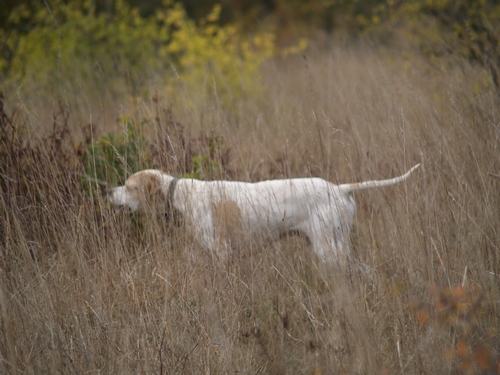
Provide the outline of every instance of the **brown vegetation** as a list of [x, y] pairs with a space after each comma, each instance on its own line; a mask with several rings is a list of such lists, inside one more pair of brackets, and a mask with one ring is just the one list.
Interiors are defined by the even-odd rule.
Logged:
[[[247, 98], [231, 106], [220, 102], [215, 88], [203, 101], [198, 93], [184, 92], [172, 99], [155, 87], [156, 97], [128, 105], [127, 98], [118, 99], [120, 111], [75, 89], [71, 95], [101, 110], [90, 118], [108, 119], [127, 114], [135, 124], [144, 124], [151, 166], [169, 171], [176, 177], [195, 172], [206, 178], [221, 177], [249, 181], [271, 178], [319, 176], [337, 183], [394, 177], [421, 160], [424, 168], [402, 185], [355, 194], [358, 210], [352, 241], [355, 256], [374, 269], [372, 281], [323, 269], [302, 237], [292, 237], [266, 246], [243, 245], [238, 260], [221, 263], [202, 250], [182, 227], [170, 226], [151, 217], [138, 217], [110, 210], [98, 192], [96, 176], [85, 176], [89, 145], [100, 135], [117, 127], [103, 121], [88, 125], [90, 117], [53, 109], [50, 98], [29, 102], [8, 92], [0, 110], [0, 373], [246, 373], [250, 374], [429, 373], [499, 373], [500, 309], [500, 104], [486, 72], [462, 62], [432, 68], [416, 57], [408, 61], [374, 46], [361, 45], [350, 47], [331, 47], [307, 51], [307, 61], [298, 56], [275, 60], [263, 68], [269, 90], [259, 98]], [[205, 155], [205, 168], [194, 171], [192, 160]], [[48, 125], [43, 119], [52, 118], [51, 132], [42, 132]]]

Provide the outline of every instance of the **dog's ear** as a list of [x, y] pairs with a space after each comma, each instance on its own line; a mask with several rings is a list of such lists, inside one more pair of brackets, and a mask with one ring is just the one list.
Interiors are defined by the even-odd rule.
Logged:
[[145, 175], [143, 180], [144, 192], [145, 203], [152, 208], [157, 209], [161, 207], [166, 200], [165, 195], [162, 190], [160, 181], [158, 177], [154, 175], [148, 174]]

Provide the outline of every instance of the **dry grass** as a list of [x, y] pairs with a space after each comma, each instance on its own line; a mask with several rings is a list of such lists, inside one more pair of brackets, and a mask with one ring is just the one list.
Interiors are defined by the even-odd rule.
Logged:
[[[129, 104], [125, 96], [117, 109], [96, 99], [90, 107], [101, 112], [70, 116], [66, 123], [74, 133], [92, 117], [102, 132], [114, 128], [104, 121], [126, 111], [138, 121], [160, 124], [169, 105], [194, 141], [201, 133], [223, 135], [230, 154], [225, 177], [250, 181], [269, 178], [319, 176], [339, 183], [393, 177], [421, 160], [425, 166], [405, 184], [356, 194], [358, 211], [352, 240], [355, 256], [374, 269], [374, 280], [365, 280], [321, 267], [304, 238], [294, 237], [260, 247], [249, 244], [230, 264], [220, 264], [203, 251], [185, 229], [169, 227], [156, 218], [135, 219], [109, 210], [101, 200], [91, 200], [81, 186], [78, 175], [67, 172], [80, 169], [76, 160], [59, 160], [57, 140], [20, 160], [15, 156], [21, 146], [3, 156], [0, 209], [0, 373], [267, 373], [271, 374], [408, 373], [498, 373], [500, 277], [500, 103], [489, 88], [485, 74], [463, 62], [436, 69], [415, 57], [406, 64], [396, 56], [367, 45], [311, 50], [307, 58], [293, 57], [270, 63], [263, 69], [270, 92], [230, 104], [218, 101], [215, 94], [204, 100], [192, 93], [180, 93], [178, 97]], [[33, 129], [46, 127], [53, 113], [50, 99], [23, 102], [16, 103], [25, 109], [13, 118]], [[179, 174], [170, 155], [160, 154], [153, 163]], [[151, 125], [148, 131], [151, 142], [160, 145], [166, 135]], [[463, 291], [477, 291], [476, 296], [462, 297]], [[93, 102], [92, 94], [85, 94], [81, 101]], [[73, 88], [75, 102], [83, 94]], [[6, 110], [11, 114], [14, 102]]]

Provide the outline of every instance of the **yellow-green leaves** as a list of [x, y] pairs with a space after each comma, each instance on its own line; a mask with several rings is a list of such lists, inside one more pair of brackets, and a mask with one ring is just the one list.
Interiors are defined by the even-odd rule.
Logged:
[[172, 30], [171, 38], [165, 48], [167, 55], [173, 58], [182, 83], [197, 90], [211, 90], [214, 84], [219, 95], [224, 96], [228, 94], [233, 97], [238, 97], [245, 91], [254, 93], [263, 87], [255, 75], [257, 70], [263, 61], [275, 53], [274, 35], [270, 33], [261, 33], [252, 37], [242, 35], [234, 25], [221, 26], [217, 23], [220, 11], [220, 6], [216, 6], [210, 14], [198, 24], [188, 18], [183, 8], [179, 5], [175, 5], [161, 16], [165, 27]]
[[[31, 29], [27, 31], [14, 28], [7, 41], [8, 48], [13, 52], [10, 56], [0, 56], [0, 67], [5, 77], [19, 84], [36, 81], [41, 84], [43, 80], [68, 79], [84, 82], [88, 80], [99, 81], [99, 77], [126, 77], [133, 90], [140, 90], [149, 73], [158, 72], [169, 92], [174, 92], [181, 86], [200, 92], [208, 90], [212, 93], [215, 87], [220, 98], [228, 96], [236, 98], [245, 93], [257, 93], [264, 87], [256, 75], [261, 63], [275, 53], [275, 35], [263, 32], [246, 36], [233, 24], [222, 25], [218, 23], [221, 7], [216, 5], [205, 18], [198, 22], [191, 20], [180, 4], [165, 2], [165, 6], [150, 17], [141, 17], [137, 9], [131, 7], [122, 0], [115, 1], [113, 10], [109, 12], [97, 12], [93, 2], [87, 1], [65, 2], [61, 0], [50, 1], [50, 8], [41, 5], [31, 17], [33, 21]], [[29, 11], [20, 5], [11, 15], [10, 22], [14, 25], [29, 16]], [[294, 52], [304, 48], [306, 44], [295, 46]]]

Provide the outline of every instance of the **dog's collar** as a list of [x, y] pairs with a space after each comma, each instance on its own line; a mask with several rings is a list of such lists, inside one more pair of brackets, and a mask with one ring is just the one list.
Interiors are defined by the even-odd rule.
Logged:
[[179, 179], [175, 178], [174, 177], [169, 186], [167, 196], [167, 203], [168, 207], [170, 210], [174, 208], [174, 195], [177, 183], [178, 183]]

